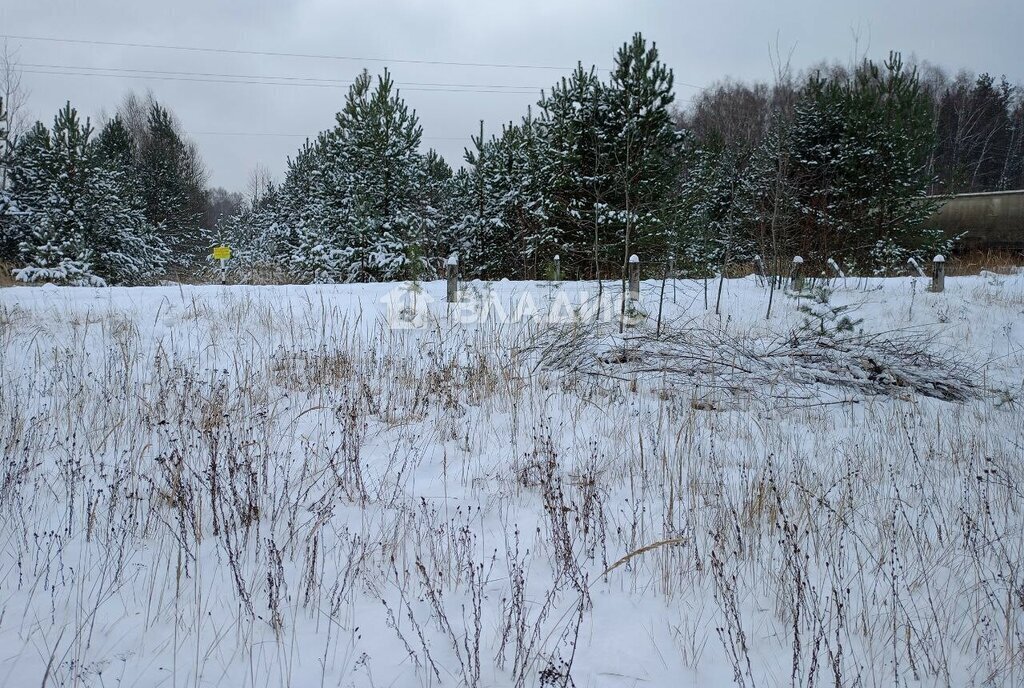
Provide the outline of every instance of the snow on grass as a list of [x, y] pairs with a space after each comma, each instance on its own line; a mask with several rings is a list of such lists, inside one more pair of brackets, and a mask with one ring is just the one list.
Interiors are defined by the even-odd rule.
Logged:
[[[792, 341], [817, 347], [795, 299], [776, 292], [771, 319], [764, 318], [769, 294], [752, 279], [725, 281], [721, 318], [705, 310], [702, 283], [682, 281], [666, 286], [662, 341], [651, 334], [662, 284], [643, 283], [643, 320], [619, 337], [617, 327], [474, 320], [483, 303], [545, 307], [564, 295], [575, 305], [595, 284], [498, 283], [465, 285], [463, 307], [449, 311], [442, 281], [394, 292], [395, 285], [290, 287], [16, 288], [0, 290], [0, 685], [150, 686], [469, 685], [491, 686], [780, 685], [1019, 685], [1024, 677], [1024, 410], [1024, 275], [947, 278], [945, 293], [925, 292], [926, 279], [839, 280], [829, 303], [850, 306], [866, 334], [922, 344], [894, 361], [912, 367], [921, 355], [977, 391], [957, 402], [900, 389], [795, 381], [786, 363], [750, 376], [713, 374], [732, 351]], [[677, 365], [681, 351], [692, 359], [703, 345], [710, 354], [689, 367]], [[620, 359], [597, 356], [620, 349], [634, 352]]]

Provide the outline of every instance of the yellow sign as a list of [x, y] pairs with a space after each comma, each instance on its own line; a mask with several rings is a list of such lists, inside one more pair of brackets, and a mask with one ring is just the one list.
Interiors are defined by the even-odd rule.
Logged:
[[231, 258], [231, 251], [230, 247], [221, 245], [223, 246], [218, 246], [213, 249], [213, 258], [216, 260], [225, 260]]

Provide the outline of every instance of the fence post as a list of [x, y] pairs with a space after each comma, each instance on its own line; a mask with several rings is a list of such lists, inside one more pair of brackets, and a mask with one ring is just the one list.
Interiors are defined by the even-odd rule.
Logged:
[[673, 303], [676, 303], [676, 281], [675, 262], [675, 258], [674, 254], [669, 254], [668, 259], [668, 274], [672, 280], [673, 292]]
[[766, 278], [766, 273], [762, 259], [760, 255], [755, 255], [754, 257], [755, 273], [758, 285], [764, 285]]
[[944, 292], [944, 287], [945, 259], [943, 255], [940, 254], [935, 256], [933, 260], [933, 269], [931, 290], [934, 292]]
[[554, 282], [561, 282], [561, 269], [560, 256], [555, 254], [554, 259]]
[[640, 261], [637, 255], [634, 254], [629, 257], [629, 267], [628, 271], [629, 283], [629, 298], [634, 301], [639, 301], [640, 295]]
[[447, 303], [454, 303], [458, 301], [458, 260], [456, 255], [452, 254], [447, 260], [446, 265], [447, 289]]
[[792, 261], [792, 267], [790, 279], [790, 285], [792, 289], [798, 292], [802, 291], [804, 286], [804, 278], [802, 272], [803, 258], [797, 254]]

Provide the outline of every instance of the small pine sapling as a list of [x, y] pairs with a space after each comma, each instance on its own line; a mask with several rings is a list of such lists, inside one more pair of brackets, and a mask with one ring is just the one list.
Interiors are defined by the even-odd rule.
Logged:
[[853, 308], [851, 304], [835, 306], [830, 303], [832, 291], [824, 286], [818, 286], [811, 289], [810, 298], [802, 303], [797, 309], [806, 316], [800, 329], [804, 332], [811, 332], [820, 336], [832, 338], [843, 333], [851, 333], [864, 319], [854, 319], [847, 313]]

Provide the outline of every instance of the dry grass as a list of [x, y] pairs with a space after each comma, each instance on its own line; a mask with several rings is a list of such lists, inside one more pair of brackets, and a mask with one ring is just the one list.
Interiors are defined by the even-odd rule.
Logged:
[[1012, 274], [1024, 266], [1024, 250], [975, 250], [964, 253], [953, 254], [947, 263], [947, 274], [953, 276], [976, 275], [984, 271], [1002, 274]]
[[[0, 543], [0, 642], [10, 648], [4, 669], [13, 685], [76, 685], [147, 684], [314, 685], [592, 686], [610, 675], [643, 675], [633, 683], [674, 684], [692, 670], [740, 685], [1019, 685], [1024, 672], [1024, 469], [1019, 460], [1024, 414], [1007, 404], [865, 397], [858, 404], [791, 407], [768, 403], [763, 377], [722, 391], [694, 381], [633, 377], [617, 382], [539, 369], [526, 345], [536, 333], [487, 325], [398, 333], [330, 302], [274, 302], [229, 289], [229, 295], [216, 302], [167, 304], [160, 312], [88, 305], [29, 319], [9, 318], [0, 331]], [[646, 648], [643, 666], [607, 647]], [[713, 413], [693, 399], [724, 399]]]
[[11, 266], [0, 261], [0, 287], [11, 287], [19, 284], [13, 277], [11, 273]]

